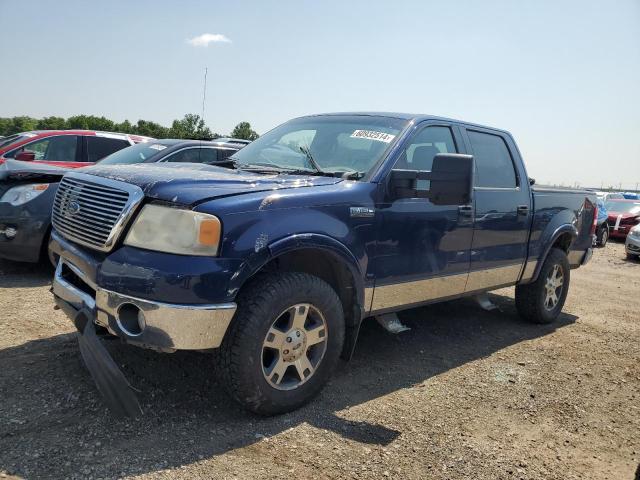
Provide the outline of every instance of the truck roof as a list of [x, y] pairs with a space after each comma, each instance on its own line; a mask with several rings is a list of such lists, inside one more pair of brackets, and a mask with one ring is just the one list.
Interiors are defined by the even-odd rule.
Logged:
[[367, 116], [386, 117], [406, 120], [409, 121], [419, 122], [427, 120], [437, 120], [457, 123], [475, 127], [485, 128], [502, 132], [511, 135], [507, 130], [485, 125], [444, 117], [434, 115], [396, 112], [357, 111], [353, 112], [334, 112], [308, 115], [303, 117], [309, 117], [331, 115], [358, 116]]

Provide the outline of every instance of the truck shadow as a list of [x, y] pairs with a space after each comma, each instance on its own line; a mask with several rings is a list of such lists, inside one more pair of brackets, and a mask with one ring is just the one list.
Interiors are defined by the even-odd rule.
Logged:
[[[412, 330], [393, 336], [372, 321], [364, 323], [354, 359], [341, 367], [321, 395], [304, 408], [290, 414], [269, 418], [257, 417], [239, 408], [224, 394], [212, 375], [211, 355], [181, 352], [170, 355], [125, 346], [116, 341], [109, 342], [107, 347], [137, 390], [145, 413], [140, 419], [116, 421], [105, 408], [88, 373], [81, 364], [75, 334], [65, 334], [0, 350], [0, 390], [3, 394], [0, 410], [0, 470], [29, 478], [108, 477], [146, 473], [189, 464], [239, 448], [255, 444], [302, 424], [366, 444], [387, 445], [402, 433], [387, 425], [350, 421], [347, 409], [414, 385], [461, 365], [493, 354], [511, 345], [547, 335], [576, 321], [576, 316], [563, 314], [554, 325], [529, 325], [518, 318], [512, 298], [491, 295], [501, 311], [485, 312], [469, 299], [424, 307], [404, 312], [400, 317]], [[426, 396], [424, 409], [430, 408]]]
[[0, 259], [0, 288], [25, 288], [43, 286], [50, 283], [54, 273], [54, 269], [50, 265], [43, 262], [39, 263], [29, 263], [15, 262], [8, 260]]

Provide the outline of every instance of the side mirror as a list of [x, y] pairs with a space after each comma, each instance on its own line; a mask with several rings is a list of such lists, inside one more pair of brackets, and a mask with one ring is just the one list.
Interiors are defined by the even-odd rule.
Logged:
[[31, 161], [35, 160], [35, 154], [34, 152], [26, 151], [21, 151], [15, 155], [15, 160], [27, 161]]
[[390, 192], [394, 198], [428, 198], [434, 205], [462, 205], [470, 203], [474, 169], [473, 156], [460, 154], [438, 154], [434, 157], [431, 171], [406, 170], [392, 170], [390, 180]]

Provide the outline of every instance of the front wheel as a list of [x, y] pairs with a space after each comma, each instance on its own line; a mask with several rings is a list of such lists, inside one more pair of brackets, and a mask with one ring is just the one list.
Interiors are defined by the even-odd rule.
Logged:
[[256, 280], [238, 296], [238, 310], [226, 335], [220, 350], [218, 370], [227, 389], [233, 398], [246, 408], [258, 414], [271, 415], [291, 411], [301, 406], [318, 394], [336, 366], [344, 342], [344, 317], [342, 305], [335, 291], [324, 281], [314, 276], [302, 273], [287, 272], [269, 275]]
[[570, 266], [565, 251], [553, 247], [544, 261], [537, 280], [529, 284], [516, 286], [516, 306], [519, 313], [525, 319], [534, 323], [545, 324], [553, 322], [559, 315], [564, 305], [569, 288], [570, 276]]

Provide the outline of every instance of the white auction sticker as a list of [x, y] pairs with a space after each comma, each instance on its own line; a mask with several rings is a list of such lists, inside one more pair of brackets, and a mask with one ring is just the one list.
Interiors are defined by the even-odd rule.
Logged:
[[154, 149], [160, 151], [166, 149], [164, 148], [168, 148], [166, 146], [158, 144], [152, 144], [154, 145], [149, 145], [148, 149], [149, 148]]
[[390, 143], [395, 137], [395, 135], [390, 134], [382, 132], [365, 130], [356, 130], [351, 134], [350, 138], [361, 138], [379, 141], [386, 143]]
[[620, 223], [622, 218], [622, 214], [619, 214], [616, 220], [615, 227], [614, 226], [614, 231], [618, 231], [619, 229]]

